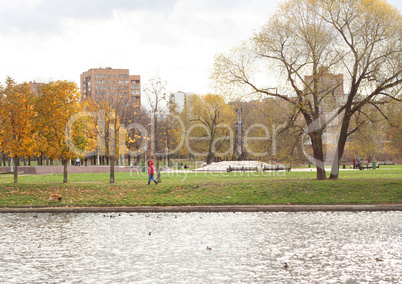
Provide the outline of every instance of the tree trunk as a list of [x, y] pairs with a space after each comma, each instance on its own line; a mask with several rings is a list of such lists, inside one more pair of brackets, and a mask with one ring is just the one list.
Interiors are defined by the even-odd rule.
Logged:
[[157, 156], [157, 163], [156, 167], [157, 175], [157, 182], [160, 183], [161, 183], [161, 179], [160, 168], [160, 158], [161, 157]]
[[206, 163], [209, 164], [213, 161], [214, 157], [214, 154], [211, 152], [209, 152], [206, 160]]
[[315, 164], [316, 162], [317, 178], [319, 180], [324, 180], [326, 179], [326, 175], [324, 165], [324, 157], [322, 139], [322, 135], [318, 133], [314, 132], [313, 131], [310, 135], [314, 156]]
[[340, 163], [342, 159], [346, 142], [348, 136], [347, 134], [350, 122], [350, 117], [351, 117], [349, 113], [345, 113], [342, 124], [339, 137], [337, 146], [333, 161], [332, 167], [331, 170], [330, 179], [337, 179], [339, 175], [339, 169]]
[[14, 169], [14, 183], [18, 183], [18, 165], [19, 157], [17, 156], [15, 156]]
[[110, 166], [110, 183], [115, 183], [114, 167], [114, 156], [110, 156], [109, 158]]
[[68, 159], [62, 159], [63, 167], [63, 183], [67, 183], [68, 182], [67, 177], [67, 173], [68, 175], [67, 171]]

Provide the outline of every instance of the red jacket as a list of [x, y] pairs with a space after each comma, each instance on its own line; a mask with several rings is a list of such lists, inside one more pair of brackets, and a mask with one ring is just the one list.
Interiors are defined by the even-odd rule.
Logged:
[[149, 162], [148, 174], [153, 175], [154, 175], [154, 168], [153, 163], [154, 162], [150, 161]]

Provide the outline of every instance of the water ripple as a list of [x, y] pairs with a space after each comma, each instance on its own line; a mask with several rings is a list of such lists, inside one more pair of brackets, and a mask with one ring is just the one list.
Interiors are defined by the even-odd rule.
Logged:
[[[402, 283], [402, 263], [401, 212], [316, 212], [312, 213], [210, 213], [98, 214], [37, 214], [37, 219], [31, 214], [0, 214], [0, 283], [292, 283]], [[285, 261], [290, 267], [284, 267]]]

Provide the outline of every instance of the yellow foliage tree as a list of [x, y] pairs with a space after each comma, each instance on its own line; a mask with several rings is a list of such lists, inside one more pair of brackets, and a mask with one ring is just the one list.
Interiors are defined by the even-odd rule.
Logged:
[[35, 137], [32, 119], [34, 115], [33, 104], [33, 97], [28, 84], [17, 84], [12, 78], [7, 77], [5, 87], [1, 89], [0, 104], [0, 122], [2, 135], [0, 137], [0, 142], [4, 152], [9, 153], [9, 156], [15, 158], [14, 169], [14, 182], [18, 183], [18, 163], [19, 157], [27, 157], [31, 156], [35, 149]]
[[[83, 141], [83, 130], [76, 126], [70, 127], [68, 123], [71, 117], [80, 111], [79, 96], [78, 88], [75, 83], [67, 81], [57, 81], [51, 82], [42, 86], [40, 94], [36, 100], [35, 107], [37, 115], [35, 119], [35, 125], [39, 135], [38, 141], [40, 141], [42, 151], [49, 157], [53, 159], [61, 158], [64, 169], [63, 182], [67, 183], [67, 164], [69, 160], [77, 156], [77, 154], [71, 151], [73, 145], [78, 149], [84, 147], [77, 145], [77, 141]], [[65, 133], [70, 138], [66, 139]]]
[[[235, 113], [232, 107], [227, 104], [226, 103], [223, 96], [219, 95], [208, 94], [204, 96], [200, 96], [194, 95], [189, 97], [189, 103], [192, 107], [190, 115], [193, 127], [190, 130], [189, 137], [197, 138], [198, 142], [190, 146], [192, 143], [187, 143], [192, 149], [198, 149], [196, 154], [194, 153], [195, 156], [199, 156], [201, 149], [206, 157], [206, 163], [211, 163], [217, 153], [219, 152], [218, 156], [224, 156], [223, 153], [227, 155], [232, 152], [233, 142], [233, 138], [232, 127], [235, 121]], [[191, 152], [195, 152], [190, 149], [187, 149]], [[199, 127], [196, 127], [197, 123]]]

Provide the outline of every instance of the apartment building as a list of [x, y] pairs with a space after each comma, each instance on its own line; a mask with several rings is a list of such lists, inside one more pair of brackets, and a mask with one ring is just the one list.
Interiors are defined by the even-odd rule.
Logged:
[[179, 112], [183, 110], [186, 104], [187, 97], [191, 94], [180, 91], [177, 91], [179, 92], [171, 93], [169, 96], [169, 103], [175, 107], [177, 112], [178, 110]]
[[306, 90], [308, 94], [310, 89], [314, 89], [314, 78], [317, 82], [318, 92], [318, 98], [317, 98], [320, 102], [322, 109], [326, 112], [330, 112], [341, 104], [345, 102], [346, 98], [344, 94], [344, 86], [343, 74], [333, 74], [329, 72], [329, 67], [325, 66], [321, 66], [318, 73], [316, 79], [313, 75], [305, 76], [304, 78], [306, 85]]
[[[314, 89], [314, 81], [316, 81], [318, 90], [317, 96], [317, 100], [320, 105], [321, 113], [321, 123], [328, 122], [336, 112], [340, 106], [346, 102], [347, 97], [344, 93], [344, 83], [343, 74], [334, 74], [329, 72], [329, 67], [325, 66], [321, 66], [315, 79], [312, 75], [303, 77], [307, 85], [306, 90], [309, 94], [310, 89]], [[327, 145], [336, 145], [338, 141], [340, 117], [338, 116], [329, 123], [324, 131], [323, 136], [324, 141]], [[333, 154], [327, 148], [327, 157], [333, 157]]]
[[109, 67], [104, 68], [94, 68], [84, 72], [80, 76], [80, 82], [81, 98], [82, 100], [92, 98], [99, 101], [105, 98], [116, 96], [125, 100], [127, 108], [136, 108], [141, 107], [141, 80], [140, 75], [129, 75], [129, 69], [113, 69]]

